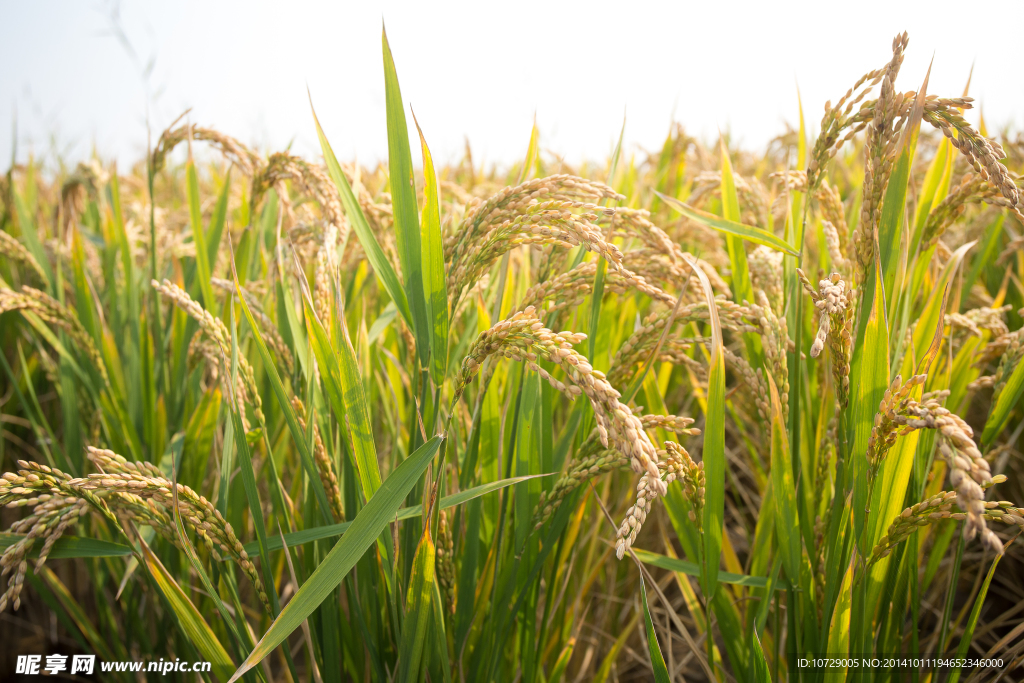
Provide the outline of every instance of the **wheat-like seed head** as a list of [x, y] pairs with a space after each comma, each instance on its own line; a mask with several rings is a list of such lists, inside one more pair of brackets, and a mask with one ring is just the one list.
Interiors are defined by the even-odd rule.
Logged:
[[75, 344], [91, 361], [105, 384], [108, 380], [105, 363], [92, 338], [75, 315], [59, 302], [44, 292], [28, 286], [23, 286], [21, 292], [8, 289], [0, 289], [0, 313], [15, 310], [28, 310], [43, 320], [64, 330]]
[[104, 498], [116, 511], [123, 502], [122, 494], [130, 494], [141, 499], [150, 500], [170, 518], [175, 502], [174, 488], [177, 493], [177, 503], [182, 523], [192, 529], [212, 551], [214, 544], [227, 555], [231, 556], [251, 581], [267, 611], [272, 613], [270, 604], [254, 566], [232, 528], [213, 504], [187, 486], [170, 482], [158, 467], [147, 462], [131, 462], [110, 450], [87, 447], [87, 456], [100, 472], [67, 481], [68, 486], [78, 491], [87, 491]]
[[446, 512], [443, 510], [439, 511], [438, 542], [436, 548], [436, 558], [435, 562], [438, 582], [449, 613], [454, 614], [456, 606], [456, 572], [454, 560], [454, 544], [453, 537]]
[[[905, 509], [891, 523], [886, 533], [874, 547], [868, 561], [868, 567], [891, 553], [899, 543], [907, 539], [917, 528], [928, 525], [943, 519], [963, 520], [967, 518], [967, 514], [953, 511], [953, 504], [958, 501], [958, 493], [954, 491], [941, 491], [930, 498]], [[1015, 525], [1024, 530], [1024, 509], [1018, 508], [1008, 501], [985, 501], [983, 505], [983, 519]], [[993, 547], [998, 543], [997, 552], [1002, 552], [1002, 545], [992, 532], [986, 528], [986, 543]], [[986, 489], [993, 485], [1006, 481], [1005, 475], [996, 475], [982, 487]]]
[[836, 394], [840, 407], [847, 407], [849, 399], [849, 366], [852, 342], [851, 332], [853, 317], [853, 291], [846, 288], [846, 283], [838, 273], [833, 273], [828, 279], [820, 280], [817, 290], [799, 267], [797, 273], [805, 290], [811, 297], [819, 311], [818, 330], [810, 351], [812, 357], [818, 357], [828, 341]]
[[247, 147], [235, 139], [210, 128], [205, 128], [194, 125], [185, 124], [175, 129], [169, 128], [162, 133], [151, 155], [150, 164], [153, 174], [157, 173], [163, 168], [167, 155], [179, 144], [189, 138], [208, 142], [220, 149], [222, 153], [242, 170], [247, 176], [251, 176], [262, 165], [258, 156]]
[[[332, 460], [328, 455], [320, 434], [319, 426], [314, 424], [313, 431], [314, 441], [313, 453], [319, 476], [325, 490], [335, 521], [340, 522], [345, 520], [344, 508], [339, 485]], [[297, 397], [292, 397], [291, 402], [300, 427], [304, 432], [307, 428], [305, 404]]]
[[[230, 335], [224, 323], [207, 311], [186, 292], [177, 285], [165, 279], [162, 284], [152, 279], [151, 286], [199, 323], [200, 328], [217, 346], [221, 355], [222, 372], [230, 374], [229, 360], [231, 356]], [[255, 375], [252, 367], [244, 357], [238, 356], [239, 375], [246, 385], [248, 397], [252, 402], [253, 411], [261, 428], [265, 426], [265, 418], [262, 408], [262, 401], [255, 380]], [[243, 406], [239, 403], [240, 413]], [[240, 402], [244, 399], [238, 396]]]
[[[574, 350], [573, 345], [586, 340], [586, 335], [568, 332], [553, 333], [537, 318], [533, 307], [528, 307], [480, 334], [464, 360], [453, 403], [457, 401], [486, 358], [499, 353], [506, 357], [524, 362], [558, 390], [572, 398], [585, 394], [592, 405], [601, 441], [606, 448], [613, 444], [615, 448], [629, 457], [635, 471], [646, 471], [657, 474], [657, 458], [655, 449], [639, 420], [626, 405], [619, 401], [620, 395], [608, 382], [603, 373], [594, 369], [586, 358]], [[565, 374], [567, 383], [553, 377], [536, 363], [540, 358], [556, 364]], [[656, 483], [655, 487], [663, 491], [663, 486]]]
[[[873, 479], [883, 459], [895, 443], [897, 437], [912, 431], [912, 427], [901, 425], [897, 420], [911, 402], [910, 396], [915, 386], [922, 385], [927, 375], [913, 375], [905, 384], [899, 374], [885, 391], [874, 419], [874, 424], [868, 443], [866, 457], [869, 467], [869, 478]], [[936, 400], [934, 405], [940, 405]]]
[[660, 471], [656, 474], [646, 471], [637, 486], [637, 501], [626, 513], [624, 520], [617, 532], [616, 552], [617, 558], [621, 560], [636, 538], [648, 514], [655, 499], [666, 492], [666, 486], [677, 478], [683, 479], [684, 494], [691, 503], [692, 521], [699, 524], [703, 514], [705, 487], [703, 462], [696, 465], [682, 446], [673, 442], [666, 442], [665, 459], [657, 464]]
[[985, 509], [983, 487], [993, 481], [989, 465], [981, 454], [973, 440], [973, 432], [970, 426], [961, 418], [940, 405], [937, 400], [926, 400], [922, 403], [911, 401], [893, 418], [897, 424], [914, 429], [936, 429], [939, 437], [939, 453], [949, 466], [949, 479], [956, 491], [957, 505], [967, 514], [964, 530], [965, 537], [969, 540], [980, 532], [984, 542], [994, 549], [1001, 552], [1002, 544], [985, 525], [983, 515]]
[[0, 254], [11, 260], [24, 263], [30, 267], [39, 277], [42, 281], [46, 282], [46, 274], [42, 267], [35, 258], [21, 242], [13, 236], [3, 230], [0, 230]]

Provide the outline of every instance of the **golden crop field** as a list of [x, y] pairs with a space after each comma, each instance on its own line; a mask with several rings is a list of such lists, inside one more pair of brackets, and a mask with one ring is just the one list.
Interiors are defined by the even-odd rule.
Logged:
[[[618, 145], [608, 160], [573, 167], [544, 152], [536, 127], [513, 168], [483, 167], [472, 158], [437, 168], [399, 89], [398, 71], [383, 37], [389, 163], [367, 168], [336, 158], [316, 116], [322, 159], [249, 148], [225, 132], [181, 119], [154, 139], [147, 157], [128, 170], [98, 159], [66, 169], [13, 165], [0, 180], [0, 479], [4, 676], [23, 653], [93, 654], [99, 662], [209, 661], [209, 672], [172, 671], [179, 680], [476, 682], [683, 681], [1008, 681], [1024, 679], [1024, 507], [1024, 322], [1024, 136], [968, 123], [969, 92], [936, 94], [898, 78], [909, 37], [899, 34], [890, 59], [810, 110], [761, 153], [739, 148], [725, 135], [708, 143], [674, 125], [659, 151], [630, 153]], [[145, 680], [142, 674], [96, 666], [102, 680]]]

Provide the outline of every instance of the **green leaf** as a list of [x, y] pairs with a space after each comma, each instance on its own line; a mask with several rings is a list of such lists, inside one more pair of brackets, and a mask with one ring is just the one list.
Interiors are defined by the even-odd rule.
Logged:
[[713, 291], [706, 274], [694, 263], [690, 263], [691, 269], [699, 278], [709, 310], [709, 322], [711, 329], [710, 358], [708, 376], [708, 388], [703, 451], [703, 462], [705, 470], [705, 507], [703, 513], [702, 527], [703, 531], [702, 586], [706, 600], [711, 603], [717, 587], [724, 519], [725, 453], [725, 369], [722, 330]]
[[[48, 559], [67, 559], [93, 557], [112, 557], [129, 556], [133, 553], [130, 547], [120, 544], [101, 540], [64, 535], [54, 543], [48, 555]], [[5, 532], [0, 534], [0, 552], [23, 539], [25, 535]], [[29, 558], [37, 558], [42, 545], [36, 543], [28, 555]]]
[[[849, 651], [852, 586], [855, 557], [851, 561], [844, 576], [830, 625], [828, 637], [828, 645], [826, 651], [829, 657], [845, 658]], [[846, 679], [846, 668], [828, 668], [825, 674], [825, 683], [843, 683]]]
[[304, 431], [299, 424], [297, 416], [276, 367], [272, 356], [264, 341], [254, 318], [242, 294], [241, 288], [236, 278], [235, 285], [241, 309], [252, 331], [255, 345], [263, 362], [264, 368], [287, 424], [304, 468], [308, 476], [325, 522], [329, 522], [333, 519], [329, 503]]
[[550, 673], [547, 679], [548, 683], [561, 683], [565, 672], [573, 654], [576, 642], [575, 637], [570, 637], [563, 648]]
[[229, 677], [234, 666], [227, 653], [206, 621], [198, 610], [171, 575], [164, 567], [145, 543], [140, 539], [143, 556], [150, 574], [177, 618], [178, 623], [182, 630], [206, 661], [211, 662], [214, 675], [221, 681]]
[[911, 149], [904, 149], [895, 162], [887, 185], [878, 226], [878, 250], [882, 271], [882, 280], [886, 300], [890, 302], [899, 298], [899, 292], [895, 291], [895, 284], [900, 276], [898, 272], [901, 239], [904, 233], [903, 227], [906, 199], [912, 162]]
[[247, 671], [254, 667], [288, 637], [332, 592], [385, 529], [404, 500], [431, 461], [442, 441], [441, 436], [435, 436], [418, 449], [396, 468], [352, 522], [348, 531], [318, 566], [271, 625], [267, 632], [230, 680], [236, 681]]
[[759, 639], [755, 629], [752, 633], [751, 651], [753, 652], [753, 671], [754, 677], [753, 679], [755, 683], [771, 683], [771, 678], [767, 662]]
[[[38, 575], [50, 590], [59, 603], [99, 657], [103, 659], [114, 659], [116, 655], [111, 651], [108, 639], [101, 635], [89, 619], [85, 611], [81, 605], [50, 567], [44, 566], [39, 570]], [[33, 578], [30, 573], [28, 578]]]
[[[694, 563], [679, 559], [669, 557], [642, 549], [632, 548], [637, 556], [644, 564], [682, 573], [693, 576], [700, 576], [700, 566]], [[719, 582], [748, 587], [766, 587], [770, 581], [767, 577], [752, 576], [737, 574], [721, 570], [718, 574]], [[791, 587], [788, 581], [781, 579], [774, 584], [774, 590], [787, 590]]]
[[[991, 583], [996, 569], [1005, 552], [996, 555], [993, 560], [985, 579], [978, 593], [958, 647], [956, 659], [961, 660], [965, 658], [970, 647], [974, 632]], [[947, 683], [957, 683], [961, 674], [962, 667], [958, 665], [953, 669]]]
[[447, 369], [449, 325], [447, 302], [447, 288], [440, 220], [438, 184], [430, 151], [414, 114], [414, 119], [420, 139], [424, 169], [424, 202], [421, 226], [422, 261], [423, 267], [423, 284], [426, 294], [426, 302], [431, 330], [431, 375], [436, 386], [443, 385]]
[[1000, 392], [990, 412], [982, 434], [982, 444], [986, 449], [1004, 428], [1010, 416], [1012, 410], [1024, 392], [1024, 362], [1018, 362], [1006, 384]]
[[[854, 354], [854, 361], [851, 367], [851, 404], [848, 410], [852, 413], [853, 454], [866, 453], [877, 409], [890, 383], [889, 348], [889, 334], [879, 260], [876, 253], [874, 273], [869, 272], [874, 282], [873, 293], [862, 301], [867, 320], [864, 329], [862, 346]], [[869, 554], [871, 549], [863, 532], [867, 521], [865, 511], [868, 505], [867, 463], [862, 455], [852, 459], [854, 489], [853, 506], [857, 512], [853, 517], [856, 537], [861, 554]]]
[[[458, 506], [491, 492], [531, 479], [550, 476], [557, 473], [537, 474], [522, 477], [514, 477], [468, 489], [441, 499], [440, 506], [442, 510]], [[334, 537], [345, 533], [353, 522], [343, 522], [336, 524], [314, 527], [283, 535], [288, 547], [295, 547], [318, 540]], [[421, 504], [399, 509], [394, 518], [398, 521], [414, 518], [423, 514]], [[270, 536], [268, 543], [268, 550], [279, 550], [283, 547], [279, 538]], [[254, 541], [243, 546], [247, 553], [255, 555], [258, 551], [258, 546]]]
[[[234, 440], [237, 444], [238, 463], [248, 507], [256, 533], [262, 572], [272, 604], [277, 608], [277, 595], [274, 587], [267, 541], [266, 528], [248, 442], [245, 437], [246, 433], [241, 418], [241, 412], [244, 408], [232, 391], [230, 403], [232, 423], [232, 432], [238, 435]], [[238, 348], [234, 317], [234, 307], [229, 306], [231, 327], [231, 387], [237, 386], [238, 374]]]
[[385, 77], [385, 93], [387, 117], [390, 186], [396, 238], [404, 282], [405, 293], [412, 316], [418, 355], [421, 367], [426, 367], [431, 346], [430, 322], [424, 290], [420, 232], [414, 177], [408, 135], [408, 128], [396, 70], [386, 34], [382, 29], [382, 41]]
[[793, 468], [790, 456], [788, 437], [784, 421], [779, 394], [771, 373], [765, 373], [769, 387], [771, 406], [771, 473], [774, 501], [775, 531], [778, 539], [783, 565], [790, 581], [796, 585], [800, 580], [801, 544], [800, 523], [797, 509]]
[[432, 614], [433, 620], [431, 638], [435, 646], [435, 656], [440, 664], [444, 683], [452, 683], [446, 630], [444, 616], [443, 600], [440, 593], [439, 582], [435, 580], [432, 585]]
[[186, 166], [187, 186], [187, 196], [189, 207], [190, 222], [196, 254], [196, 263], [203, 306], [210, 311], [214, 310], [216, 303], [212, 293], [211, 274], [209, 262], [209, 254], [202, 222], [199, 191], [198, 177], [194, 162], [190, 154]]
[[21, 232], [21, 238], [30, 252], [42, 268], [45, 275], [45, 283], [49, 292], [53, 294], [54, 271], [50, 261], [47, 257], [37, 234], [37, 228], [30, 209], [21, 194], [12, 187], [10, 192], [13, 196], [15, 207], [14, 214], [17, 218], [17, 222]]
[[[747, 301], [754, 302], [752, 285], [748, 268], [746, 252], [741, 236], [726, 232], [726, 244], [730, 259], [732, 273], [731, 278], [734, 300], [738, 302]], [[720, 138], [721, 179], [720, 184], [723, 219], [740, 226], [741, 217], [733, 173], [724, 138]]]
[[724, 219], [709, 213], [693, 208], [680, 201], [656, 192], [663, 201], [690, 219], [715, 230], [734, 236], [753, 243], [763, 245], [797, 257], [799, 253], [784, 240], [764, 229]]
[[915, 211], [914, 226], [914, 247], [919, 243], [922, 230], [932, 207], [944, 199], [945, 195], [939, 196], [939, 188], [947, 170], [952, 171], [951, 154], [952, 145], [949, 139], [943, 138], [939, 144], [924, 179]]
[[658, 642], [657, 635], [655, 631], [648, 604], [646, 589], [642, 573], [640, 579], [640, 589], [644, 613], [648, 648], [655, 679], [656, 683], [670, 683], [670, 678], [668, 670]]
[[224, 183], [210, 219], [207, 243], [207, 264], [215, 264], [219, 252], [223, 233], [226, 223], [231, 184], [231, 167], [229, 167], [224, 179]]
[[423, 534], [417, 548], [413, 562], [405, 604], [405, 617], [403, 621], [398, 663], [399, 667], [398, 680], [403, 683], [417, 683], [423, 679], [428, 657], [424, 657], [426, 643], [431, 638], [430, 627], [433, 612], [432, 601], [435, 583], [435, 572], [436, 550], [429, 531], [429, 525], [425, 525]]
[[392, 299], [403, 318], [409, 326], [414, 326], [405, 292], [392, 265], [388, 260], [372, 232], [355, 195], [320, 125], [310, 101], [319, 140], [328, 172], [338, 191], [347, 217], [379, 281]]
[[335, 345], [332, 346], [324, 329], [316, 315], [308, 298], [304, 292], [303, 302], [309, 339], [318, 363], [325, 388], [339, 424], [348, 424], [351, 432], [357, 469], [364, 498], [368, 500], [380, 486], [381, 479], [369, 417], [369, 409], [366, 402], [358, 366], [344, 320], [344, 309], [335, 317]]

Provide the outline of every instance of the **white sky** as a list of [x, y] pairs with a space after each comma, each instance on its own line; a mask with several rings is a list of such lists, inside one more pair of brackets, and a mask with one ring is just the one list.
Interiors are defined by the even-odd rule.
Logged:
[[[809, 127], [816, 129], [826, 99], [836, 100], [861, 74], [888, 61], [892, 36], [907, 29], [911, 42], [897, 88], [916, 90], [934, 53], [929, 93], [960, 96], [974, 62], [971, 94], [981, 103], [988, 125], [1024, 128], [1024, 85], [1015, 33], [1024, 23], [1024, 2], [1014, 1], [901, 3], [863, 0], [855, 3], [780, 2], [581, 3], [543, 2], [251, 2], [179, 1], [159, 4], [126, 0], [119, 5], [120, 23], [136, 57], [111, 32], [117, 4], [109, 1], [0, 0], [0, 169], [11, 160], [15, 113], [19, 162], [31, 153], [74, 163], [93, 152], [128, 165], [145, 151], [147, 107], [155, 136], [188, 106], [194, 123], [211, 126], [265, 150], [291, 149], [311, 157], [318, 149], [306, 94], [307, 85], [337, 156], [370, 163], [387, 156], [380, 29], [385, 20], [405, 100], [413, 105], [437, 163], [459, 160], [467, 136], [477, 160], [507, 164], [523, 157], [535, 111], [544, 149], [572, 160], [605, 158], [613, 146], [626, 111], [626, 150], [659, 148], [673, 116], [691, 132], [711, 140], [721, 128], [749, 147], [760, 148], [798, 117], [796, 88], [799, 84]], [[147, 82], [141, 73], [148, 62], [154, 64]]]

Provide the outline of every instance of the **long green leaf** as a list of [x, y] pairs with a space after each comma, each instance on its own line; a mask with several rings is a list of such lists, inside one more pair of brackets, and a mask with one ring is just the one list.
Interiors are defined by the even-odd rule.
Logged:
[[[510, 478], [482, 485], [442, 498], [440, 502], [440, 510], [452, 508], [491, 492], [534, 478], [551, 476], [556, 473], [549, 473]], [[343, 522], [336, 524], [314, 527], [283, 535], [288, 547], [294, 547], [315, 541], [337, 536], [346, 532], [353, 522]], [[421, 504], [399, 509], [394, 517], [398, 521], [414, 518], [423, 514]], [[277, 550], [283, 547], [279, 538], [271, 536], [268, 540], [268, 549]], [[254, 554], [258, 552], [258, 546], [254, 541], [243, 546], [247, 553]], [[0, 548], [5, 538], [0, 534]]]
[[755, 629], [752, 633], [751, 649], [753, 653], [753, 679], [754, 683], [771, 683], [771, 678], [767, 662], [759, 639]]
[[709, 311], [709, 322], [711, 329], [710, 360], [705, 428], [704, 429], [703, 462], [705, 470], [705, 505], [702, 522], [703, 536], [703, 557], [702, 588], [706, 599], [710, 604], [717, 588], [724, 519], [725, 452], [725, 369], [722, 330], [713, 291], [707, 275], [694, 263], [690, 263], [691, 269], [699, 278]]
[[[700, 566], [694, 563], [679, 559], [669, 557], [638, 548], [632, 548], [637, 556], [644, 564], [658, 567], [664, 569], [683, 573], [693, 576], [700, 576]], [[766, 587], [769, 583], [769, 579], [765, 577], [743, 575], [724, 571], [718, 572], [719, 582], [748, 587]], [[787, 590], [791, 587], [787, 580], [781, 579], [774, 584], [774, 590]]]
[[394, 302], [399, 312], [409, 326], [413, 327], [413, 320], [405, 292], [393, 267], [385, 255], [369, 225], [356, 197], [323, 131], [310, 101], [312, 111], [322, 152], [328, 172], [338, 191], [347, 217], [379, 281]]
[[1000, 392], [986, 421], [982, 436], [982, 443], [987, 448], [1003, 429], [1009, 419], [1011, 412], [1024, 392], [1024, 362], [1018, 362], [1006, 384]]
[[[738, 235], [726, 232], [726, 243], [731, 265], [731, 278], [734, 301], [754, 301], [752, 286], [743, 239]], [[722, 206], [722, 219], [740, 225], [741, 218], [736, 187], [728, 152], [724, 138], [720, 136], [720, 150], [721, 170], [720, 187]]]
[[693, 208], [678, 200], [655, 192], [663, 201], [688, 218], [705, 226], [732, 236], [757, 244], [763, 245], [793, 256], [799, 256], [798, 252], [784, 240], [764, 229], [721, 218], [707, 212]]
[[430, 628], [433, 612], [432, 602], [435, 583], [435, 570], [436, 550], [429, 532], [429, 525], [426, 525], [414, 557], [405, 604], [405, 618], [403, 623], [399, 653], [399, 673], [398, 680], [402, 683], [417, 683], [423, 679], [429, 654], [426, 650], [426, 644], [431, 637]]
[[640, 589], [644, 614], [648, 649], [654, 674], [655, 681], [658, 683], [670, 683], [670, 676], [663, 656], [658, 641], [649, 609], [645, 584], [641, 573], [640, 582]]
[[228, 203], [231, 187], [231, 168], [229, 167], [224, 179], [224, 183], [210, 219], [206, 242], [207, 252], [207, 264], [214, 264], [219, 252], [224, 229], [227, 221]]
[[418, 355], [421, 367], [426, 367], [431, 346], [430, 322], [424, 291], [423, 257], [421, 251], [420, 229], [413, 170], [408, 135], [408, 128], [396, 70], [386, 34], [382, 29], [382, 41], [385, 77], [385, 94], [387, 117], [390, 186], [396, 239], [404, 282], [405, 293], [412, 316]]
[[801, 539], [792, 463], [790, 457], [789, 442], [784, 421], [778, 389], [770, 373], [765, 373], [769, 387], [771, 410], [771, 473], [775, 506], [775, 530], [778, 540], [783, 564], [790, 581], [795, 584], [800, 581]]
[[206, 661], [211, 662], [214, 675], [221, 681], [229, 677], [234, 666], [226, 651], [202, 615], [171, 575], [145, 543], [141, 541], [142, 553], [151, 576], [172, 609], [182, 630]]
[[409, 456], [385, 481], [353, 521], [348, 531], [318, 566], [274, 621], [269, 629], [230, 680], [235, 681], [257, 664], [287, 638], [333, 591], [394, 518], [395, 513], [431, 461], [442, 441], [441, 437], [435, 436]]
[[[959, 644], [956, 657], [957, 661], [963, 660], [967, 655], [979, 617], [995, 572], [1000, 560], [1004, 557], [1005, 553], [995, 555], [989, 570], [976, 598]], [[956, 666], [948, 679], [948, 683], [957, 683], [961, 674], [962, 666]]]
[[447, 304], [447, 289], [440, 219], [438, 184], [430, 151], [414, 114], [414, 119], [420, 139], [424, 169], [424, 202], [421, 226], [423, 281], [431, 331], [431, 376], [436, 386], [443, 384], [447, 370], [449, 324]]
[[[871, 297], [863, 300], [866, 321], [861, 348], [854, 353], [854, 362], [851, 368], [851, 405], [849, 409], [852, 413], [853, 454], [862, 454], [866, 452], [877, 409], [890, 383], [889, 348], [889, 333], [879, 260], [876, 254], [873, 276], [874, 285]], [[870, 554], [870, 547], [866, 547], [867, 540], [863, 533], [866, 523], [868, 502], [867, 465], [863, 457], [853, 457], [852, 467], [854, 491], [853, 506], [857, 512], [853, 517], [858, 545], [862, 554]]]
[[287, 424], [304, 468], [308, 476], [325, 522], [330, 522], [332, 518], [331, 509], [316, 466], [304, 430], [300, 427], [297, 416], [275, 365], [274, 361], [242, 293], [240, 286], [236, 278], [235, 285], [240, 306], [253, 334], [253, 340], [263, 362], [264, 368]]
[[[826, 650], [828, 657], [844, 659], [849, 652], [852, 586], [855, 558], [852, 557], [850, 565], [845, 573], [838, 596], [838, 600], [833, 613], [828, 636], [828, 645]], [[841, 683], [846, 680], [846, 669], [837, 667], [827, 669], [824, 677], [825, 683]]]
[[[255, 477], [255, 472], [243, 423], [241, 419], [241, 412], [244, 408], [237, 396], [232, 395], [230, 402], [232, 425], [232, 433], [237, 435], [234, 439], [237, 445], [237, 452], [246, 500], [255, 530], [264, 581], [268, 584], [268, 592], [275, 610], [277, 609], [278, 599], [274, 588], [270, 557], [267, 545], [266, 525]], [[229, 307], [231, 328], [231, 386], [237, 386], [238, 372], [238, 348], [234, 314], [234, 307]]]
[[[93, 557], [112, 557], [129, 556], [133, 553], [130, 547], [120, 544], [102, 540], [65, 535], [56, 541], [48, 554], [48, 559], [67, 559]], [[0, 534], [0, 552], [26, 537], [21, 534], [4, 532]], [[36, 543], [28, 555], [29, 558], [37, 558], [42, 545]]]
[[211, 274], [205, 233], [202, 223], [199, 190], [198, 176], [194, 162], [190, 154], [186, 167], [187, 185], [187, 195], [190, 221], [195, 247], [197, 272], [199, 280], [199, 290], [203, 299], [202, 303], [207, 310], [213, 311], [216, 303], [212, 293]]
[[348, 423], [351, 432], [357, 469], [364, 498], [369, 499], [380, 486], [381, 478], [369, 420], [369, 410], [364, 396], [360, 374], [346, 326], [343, 321], [343, 310], [334, 318], [337, 332], [334, 347], [330, 342], [305, 293], [303, 302], [309, 339], [320, 368], [327, 394], [340, 424]]

